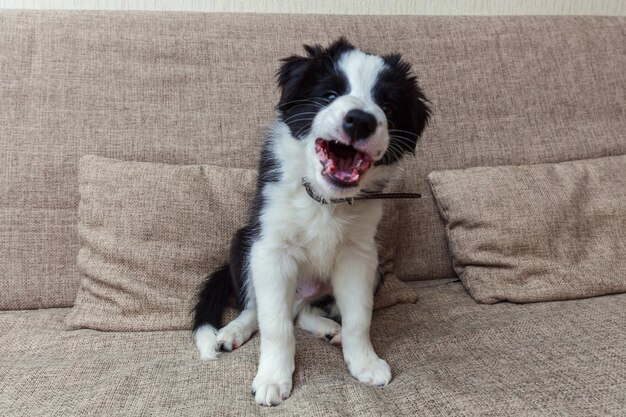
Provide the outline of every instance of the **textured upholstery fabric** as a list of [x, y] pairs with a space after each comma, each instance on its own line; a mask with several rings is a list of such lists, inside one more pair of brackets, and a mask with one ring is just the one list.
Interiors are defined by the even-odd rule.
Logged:
[[339, 349], [298, 330], [297, 335], [295, 383], [292, 397], [276, 408], [257, 407], [249, 390], [255, 373], [259, 344], [258, 335], [235, 352], [223, 355], [216, 361], [200, 362], [188, 331], [130, 332], [66, 331], [62, 321], [68, 309], [25, 312], [0, 312], [0, 415], [57, 416], [109, 415], [210, 416], [412, 416], [564, 416], [622, 416], [626, 399], [626, 332], [626, 294], [570, 301], [519, 305], [507, 303], [484, 305], [475, 303], [458, 282], [419, 289], [419, 303], [400, 305], [374, 313], [372, 330], [373, 344], [380, 355], [389, 361], [395, 379], [383, 389], [360, 384], [348, 374]]
[[[1, 11], [0, 16], [0, 310], [73, 305], [80, 279], [75, 260], [78, 250], [78, 158], [90, 153], [119, 159], [176, 164], [208, 164], [245, 170], [255, 168], [262, 136], [272, 116], [278, 93], [272, 80], [280, 58], [301, 51], [301, 43], [325, 43], [342, 34], [362, 48], [376, 52], [400, 51], [413, 63], [434, 110], [433, 120], [395, 189], [422, 192], [424, 199], [399, 202], [393, 221], [402, 226], [392, 244], [382, 249], [399, 253], [397, 271], [407, 280], [451, 276], [453, 271], [443, 226], [425, 177], [430, 171], [478, 166], [542, 163], [625, 154], [626, 100], [626, 45], [623, 41], [626, 22], [624, 17], [392, 17]], [[257, 364], [258, 336], [233, 353], [207, 364], [199, 361], [188, 331], [112, 332], [67, 329], [64, 320], [70, 310], [0, 311], [0, 415], [54, 416], [113, 415], [275, 415], [279, 416], [552, 415], [623, 415], [626, 389], [625, 294], [562, 302], [477, 305], [458, 282], [445, 285], [423, 281], [418, 303], [400, 305], [374, 313], [372, 330], [374, 347], [391, 365], [395, 379], [384, 389], [362, 386], [347, 374], [339, 350], [298, 330], [295, 385], [292, 397], [277, 409], [259, 408], [248, 392]]]
[[174, 165], [140, 162], [127, 162], [94, 156], [86, 156], [80, 159], [78, 179], [80, 196], [78, 228], [80, 247], [77, 260], [78, 268], [84, 277], [68, 322], [73, 327], [85, 327], [103, 330], [148, 330], [189, 328], [191, 321], [190, 313], [198, 287], [208, 272], [217, 268], [227, 260], [229, 243], [235, 231], [245, 223], [247, 212], [253, 196], [256, 172], [249, 169], [223, 169], [219, 167], [198, 165]]
[[86, 153], [123, 159], [181, 164], [210, 164], [241, 168], [255, 168], [263, 134], [272, 117], [278, 93], [273, 80], [279, 58], [301, 51], [301, 43], [326, 43], [342, 33], [363, 49], [384, 53], [399, 51], [413, 64], [434, 111], [434, 117], [418, 147], [415, 159], [406, 160], [404, 182], [393, 187], [423, 193], [421, 201], [403, 201], [398, 205], [404, 228], [398, 237], [398, 274], [403, 280], [453, 276], [453, 272], [442, 225], [425, 177], [433, 170], [490, 165], [554, 162], [626, 153], [626, 110], [624, 17], [443, 17], [240, 15], [165, 13], [51, 12], [3, 11], [0, 17], [0, 308], [31, 308], [72, 305], [80, 280], [74, 261], [79, 247], [76, 225], [78, 200], [76, 162]]
[[[90, 155], [80, 158], [78, 178], [80, 195], [78, 233], [81, 245], [78, 256], [78, 269], [84, 276], [73, 308], [66, 321], [71, 327], [116, 331], [187, 329], [191, 327], [191, 310], [199, 287], [206, 274], [226, 262], [231, 238], [237, 230], [245, 224], [254, 193], [256, 171], [251, 169], [224, 168], [205, 165], [172, 165], [155, 163], [124, 161]], [[381, 262], [386, 276], [384, 284], [377, 293], [375, 308], [389, 307], [399, 302], [415, 302], [415, 293], [392, 274], [393, 243], [381, 242]], [[398, 234], [392, 228], [398, 226], [393, 222], [383, 220], [381, 238]]]
[[431, 172], [428, 177], [442, 216], [446, 223], [446, 231], [456, 271], [471, 295], [479, 302], [492, 303], [504, 300], [516, 302], [550, 301], [594, 296], [626, 291], [626, 161], [625, 156], [619, 156], [554, 164], [515, 166], [486, 167]]

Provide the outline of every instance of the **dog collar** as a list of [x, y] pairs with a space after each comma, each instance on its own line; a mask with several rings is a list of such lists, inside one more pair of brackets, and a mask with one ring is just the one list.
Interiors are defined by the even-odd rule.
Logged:
[[422, 196], [418, 193], [370, 193], [366, 191], [363, 191], [364, 195], [358, 195], [354, 197], [333, 199], [328, 200], [318, 195], [314, 192], [310, 183], [306, 178], [302, 178], [302, 184], [310, 197], [322, 205], [329, 204], [338, 204], [346, 202], [350, 205], [353, 205], [355, 201], [361, 200], [380, 199], [416, 199]]

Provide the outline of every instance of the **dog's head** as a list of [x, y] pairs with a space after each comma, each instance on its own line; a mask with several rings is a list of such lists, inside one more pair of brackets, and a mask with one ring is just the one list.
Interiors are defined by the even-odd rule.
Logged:
[[375, 188], [386, 181], [390, 168], [406, 154], [414, 152], [416, 143], [427, 123], [430, 113], [426, 99], [412, 74], [410, 65], [397, 54], [382, 56], [368, 54], [359, 50], [342, 38], [327, 47], [305, 45], [306, 56], [292, 56], [284, 59], [277, 76], [282, 95], [278, 106], [280, 121], [288, 127], [292, 137], [301, 142], [305, 150], [305, 160], [298, 162], [317, 190], [328, 198], [355, 196], [362, 189]]

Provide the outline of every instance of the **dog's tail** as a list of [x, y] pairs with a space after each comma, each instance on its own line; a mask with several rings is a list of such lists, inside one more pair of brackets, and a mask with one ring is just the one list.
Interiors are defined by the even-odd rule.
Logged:
[[197, 302], [194, 308], [193, 338], [203, 360], [211, 360], [217, 358], [217, 330], [221, 327], [222, 317], [227, 302], [234, 290], [230, 272], [230, 265], [224, 265], [207, 277], [199, 292]]

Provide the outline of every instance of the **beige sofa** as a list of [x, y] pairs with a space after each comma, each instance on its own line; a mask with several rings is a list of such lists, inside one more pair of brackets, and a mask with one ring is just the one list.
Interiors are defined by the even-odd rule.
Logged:
[[[509, 18], [163, 14], [141, 13], [5, 12], [0, 13], [0, 404], [0, 415], [279, 415], [283, 416], [552, 415], [623, 415], [626, 411], [626, 294], [574, 300], [524, 304], [477, 304], [455, 277], [445, 235], [425, 177], [435, 169], [550, 162], [626, 154], [626, 62], [626, 19], [602, 17], [515, 17]], [[75, 260], [79, 245], [76, 233], [78, 194], [76, 175], [78, 158], [92, 154], [128, 160], [254, 168], [263, 133], [271, 119], [278, 94], [273, 79], [279, 58], [301, 51], [301, 43], [326, 43], [342, 33], [358, 46], [376, 52], [400, 51], [412, 62], [434, 110], [433, 120], [396, 188], [423, 193], [422, 202], [401, 202], [396, 209], [407, 227], [397, 236], [396, 273], [419, 292], [418, 303], [397, 305], [374, 313], [372, 334], [376, 350], [392, 367], [394, 379], [385, 389], [358, 384], [345, 369], [340, 350], [298, 330], [294, 394], [277, 408], [259, 408], [249, 393], [258, 355], [258, 338], [216, 361], [199, 362], [188, 331], [116, 332], [69, 330], [63, 321], [73, 303], [81, 280]]]

